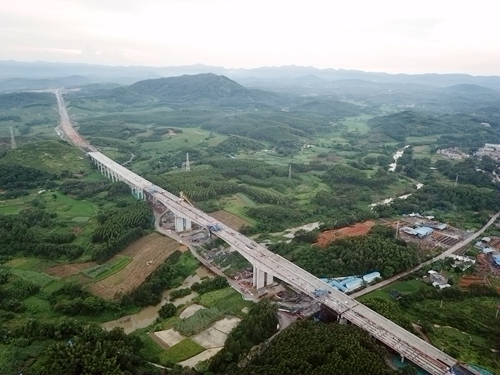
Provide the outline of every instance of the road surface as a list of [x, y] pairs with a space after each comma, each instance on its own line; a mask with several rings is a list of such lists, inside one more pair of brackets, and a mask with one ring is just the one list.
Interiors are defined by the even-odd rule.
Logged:
[[472, 235], [467, 238], [463, 241], [453, 246], [449, 249], [437, 256], [409, 270], [375, 284], [350, 295], [353, 298], [357, 298], [363, 295], [379, 289], [388, 285], [396, 281], [401, 278], [406, 276], [425, 266], [430, 264], [434, 262], [445, 258], [451, 255], [469, 244], [476, 239], [490, 226], [495, 222], [500, 215], [500, 212], [498, 212], [490, 219], [486, 225]]

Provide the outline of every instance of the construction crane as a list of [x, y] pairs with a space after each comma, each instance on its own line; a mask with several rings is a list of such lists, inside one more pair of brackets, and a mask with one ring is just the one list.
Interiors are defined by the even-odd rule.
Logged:
[[184, 192], [181, 191], [179, 195], [181, 200], [184, 201], [190, 205], [194, 207], [196, 207], [189, 199]]

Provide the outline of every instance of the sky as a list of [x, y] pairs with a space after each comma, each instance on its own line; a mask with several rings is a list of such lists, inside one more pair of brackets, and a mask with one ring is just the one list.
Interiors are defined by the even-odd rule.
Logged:
[[234, 68], [251, 68], [265, 66], [298, 65], [322, 68], [353, 69], [394, 73], [467, 73], [475, 75], [500, 75], [500, 0], [422, 0], [416, 1], [366, 0], [152, 0], [4, 0], [0, 2], [0, 60], [78, 62], [111, 65], [177, 66], [199, 63]]

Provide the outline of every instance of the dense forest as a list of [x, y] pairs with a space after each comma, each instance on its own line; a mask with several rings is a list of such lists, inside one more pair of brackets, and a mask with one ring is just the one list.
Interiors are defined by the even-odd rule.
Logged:
[[385, 363], [386, 350], [365, 332], [354, 326], [346, 325], [317, 323], [313, 321], [302, 321], [292, 325], [271, 341], [268, 347], [261, 353], [252, 358], [249, 364], [237, 373], [252, 374], [306, 374], [351, 375], [396, 374]]
[[282, 242], [269, 246], [270, 250], [286, 257], [299, 266], [319, 277], [334, 277], [363, 274], [375, 270], [379, 270], [383, 277], [388, 277], [415, 266], [419, 261], [419, 253], [416, 246], [395, 238], [393, 229], [383, 226], [375, 226], [368, 235], [340, 239], [333, 242], [325, 248], [315, 246], [300, 244], [293, 242], [289, 244]]

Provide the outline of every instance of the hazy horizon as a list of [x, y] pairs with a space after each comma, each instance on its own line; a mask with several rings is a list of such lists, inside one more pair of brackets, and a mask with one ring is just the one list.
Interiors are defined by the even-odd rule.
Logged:
[[278, 0], [272, 2], [224, 0], [145, 1], [117, 0], [75, 0], [70, 2], [61, 0], [19, 0], [14, 3], [0, 3], [0, 54], [3, 60], [81, 63], [117, 66], [141, 66], [162, 67], [201, 64], [229, 69], [295, 65], [376, 72], [416, 74], [425, 73], [461, 73], [475, 75], [500, 75], [500, 26], [496, 19], [500, 11], [500, 1], [477, 0], [472, 8], [469, 4], [445, 0], [437, 2], [425, 0], [415, 4], [391, 0], [372, 2], [360, 0], [337, 4], [321, 0], [289, 2]]

